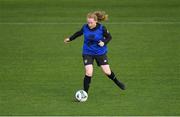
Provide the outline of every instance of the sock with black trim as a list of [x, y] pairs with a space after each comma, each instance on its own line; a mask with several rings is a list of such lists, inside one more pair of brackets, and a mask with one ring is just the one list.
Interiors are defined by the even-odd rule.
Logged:
[[111, 74], [110, 75], [106, 75], [112, 80], [113, 80], [116, 85], [123, 90], [125, 90], [125, 86], [121, 81], [116, 78], [115, 74], [111, 71]]
[[88, 92], [90, 85], [91, 81], [91, 77], [86, 75], [85, 74], [84, 81], [84, 92], [85, 90], [88, 94]]

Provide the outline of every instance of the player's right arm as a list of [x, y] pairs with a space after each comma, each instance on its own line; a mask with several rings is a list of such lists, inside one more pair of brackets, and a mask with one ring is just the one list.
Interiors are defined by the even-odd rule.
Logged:
[[73, 40], [74, 40], [78, 37], [82, 35], [83, 35], [83, 29], [80, 30], [76, 32], [71, 36], [69, 38], [65, 38], [64, 41], [64, 43], [68, 43]]

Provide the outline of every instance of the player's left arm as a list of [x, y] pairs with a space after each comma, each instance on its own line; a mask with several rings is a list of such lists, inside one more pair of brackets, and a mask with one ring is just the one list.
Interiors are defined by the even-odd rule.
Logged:
[[109, 43], [112, 38], [111, 34], [110, 33], [106, 28], [107, 27], [103, 26], [103, 33], [104, 39], [102, 40], [105, 44], [106, 45]]
[[103, 26], [103, 37], [104, 37], [99, 43], [100, 46], [103, 46], [108, 44], [112, 38], [111, 34], [109, 32], [106, 28], [107, 27]]

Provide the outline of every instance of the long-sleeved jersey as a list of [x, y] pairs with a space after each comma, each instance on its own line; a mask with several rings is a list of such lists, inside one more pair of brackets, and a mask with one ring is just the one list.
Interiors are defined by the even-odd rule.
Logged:
[[[83, 50], [82, 54], [87, 55], [102, 55], [107, 53], [107, 46], [106, 46], [108, 42], [112, 39], [111, 35], [103, 25], [99, 23], [97, 23], [96, 27], [92, 29], [89, 28], [88, 24], [83, 25], [83, 26], [80, 30], [75, 33], [70, 37], [70, 41], [71, 41], [82, 35], [84, 35], [84, 39]], [[97, 44], [101, 41], [100, 40], [104, 42], [106, 44], [102, 47]]]

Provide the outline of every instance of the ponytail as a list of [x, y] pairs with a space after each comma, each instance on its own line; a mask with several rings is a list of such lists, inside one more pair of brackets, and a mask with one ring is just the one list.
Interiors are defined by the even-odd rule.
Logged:
[[100, 22], [109, 20], [108, 19], [108, 13], [107, 15], [105, 11], [95, 11], [94, 13], [97, 17], [97, 21]]
[[96, 11], [94, 12], [88, 13], [87, 17], [90, 18], [95, 18], [93, 19], [99, 22], [106, 21], [108, 20], [108, 13], [107, 15], [105, 11]]

